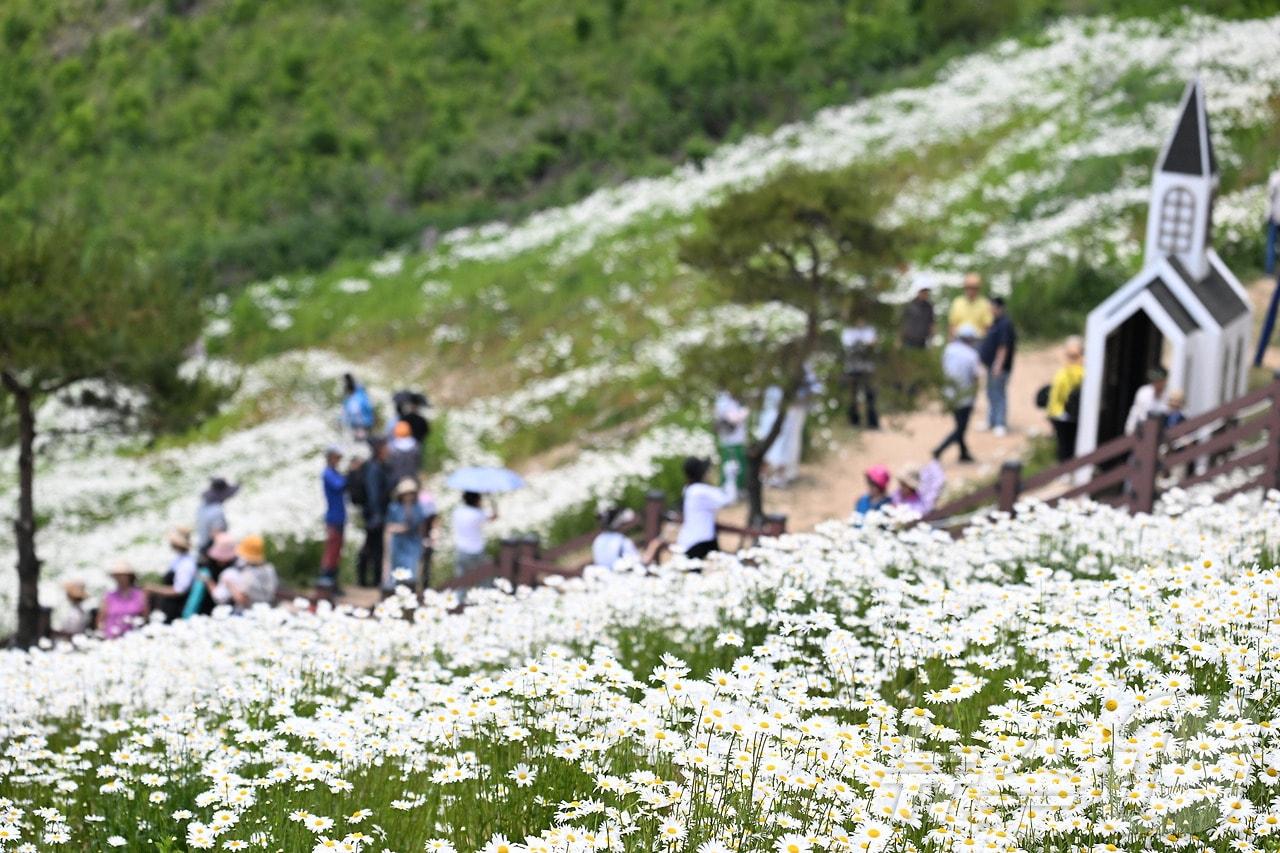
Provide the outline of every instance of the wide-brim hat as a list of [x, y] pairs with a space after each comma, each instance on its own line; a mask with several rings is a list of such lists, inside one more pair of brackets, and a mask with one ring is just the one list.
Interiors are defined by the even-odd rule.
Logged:
[[976, 327], [969, 323], [965, 323], [958, 326], [956, 330], [956, 337], [962, 340], [975, 340], [979, 337], [979, 333]]
[[191, 546], [191, 528], [184, 526], [179, 526], [170, 531], [167, 537], [167, 541], [170, 546], [184, 551], [189, 550]]
[[228, 533], [223, 532], [216, 535], [208, 551], [209, 558], [218, 562], [228, 562], [235, 558], [237, 553], [237, 544], [235, 538]]
[[915, 470], [910, 470], [898, 476], [899, 483], [909, 488], [913, 491], [919, 491], [921, 485], [919, 472]]
[[209, 486], [202, 495], [204, 502], [221, 502], [226, 500], [233, 496], [239, 491], [240, 485], [230, 483], [223, 478], [219, 477], [211, 479]]
[[246, 562], [252, 564], [260, 564], [266, 561], [264, 538], [258, 535], [250, 535], [243, 538], [235, 548], [235, 554]]
[[419, 491], [418, 483], [411, 478], [404, 478], [397, 486], [394, 493], [394, 497], [398, 499], [406, 494], [417, 494]]
[[107, 573], [111, 576], [128, 576], [136, 578], [137, 572], [131, 564], [124, 560], [120, 560], [113, 564]]

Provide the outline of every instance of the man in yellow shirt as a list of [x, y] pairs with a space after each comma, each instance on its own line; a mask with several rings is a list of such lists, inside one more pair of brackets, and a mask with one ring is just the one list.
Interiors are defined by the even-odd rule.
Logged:
[[963, 284], [963, 293], [952, 301], [948, 316], [948, 325], [952, 337], [962, 325], [971, 325], [977, 330], [980, 339], [995, 320], [991, 304], [981, 292], [982, 282], [981, 276], [976, 273], [970, 273], [965, 276]]

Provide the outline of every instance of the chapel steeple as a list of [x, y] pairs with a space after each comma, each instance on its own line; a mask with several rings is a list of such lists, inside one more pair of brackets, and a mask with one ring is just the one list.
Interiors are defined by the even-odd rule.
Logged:
[[1212, 144], [1203, 87], [1198, 78], [1188, 83], [1178, 113], [1179, 117], [1157, 160], [1153, 176], [1145, 249], [1147, 265], [1169, 256], [1175, 256], [1196, 279], [1203, 278], [1208, 272], [1207, 253], [1212, 220], [1212, 207], [1218, 184], [1218, 167]]

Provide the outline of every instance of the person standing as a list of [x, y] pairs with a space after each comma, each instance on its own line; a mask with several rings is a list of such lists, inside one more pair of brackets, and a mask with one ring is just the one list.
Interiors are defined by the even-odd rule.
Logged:
[[1001, 437], [1007, 434], [1007, 387], [1014, 360], [1016, 344], [1016, 331], [1007, 311], [1005, 300], [999, 296], [990, 300], [994, 319], [979, 348], [979, 355], [987, 373], [988, 427], [996, 436]]
[[963, 282], [963, 292], [952, 301], [948, 315], [949, 334], [954, 337], [961, 326], [968, 325], [973, 327], [979, 337], [984, 336], [994, 320], [991, 302], [982, 294], [982, 277], [976, 273], [971, 272], [966, 275]]
[[343, 455], [341, 449], [331, 445], [326, 452], [326, 466], [321, 477], [326, 506], [325, 517], [325, 541], [321, 565], [321, 581], [323, 586], [335, 589], [337, 585], [347, 517], [346, 502], [347, 479], [338, 469]]
[[1064, 342], [1062, 365], [1055, 374], [1049, 388], [1049, 394], [1046, 412], [1054, 429], [1057, 461], [1061, 463], [1074, 458], [1078, 426], [1079, 396], [1084, 375], [1083, 360], [1083, 340], [1078, 336], [1071, 336]]
[[416, 589], [418, 581], [424, 543], [423, 528], [426, 517], [419, 502], [418, 486], [414, 478], [405, 478], [397, 484], [393, 501], [387, 511], [385, 530], [386, 543], [382, 580], [382, 590], [387, 593], [393, 592], [398, 584]]
[[373, 457], [361, 467], [365, 478], [363, 519], [366, 536], [357, 558], [357, 579], [360, 586], [371, 587], [379, 586], [384, 560], [384, 530], [387, 510], [391, 495], [391, 472], [388, 460], [390, 450], [385, 440], [377, 439], [373, 443]]
[[197, 554], [202, 554], [209, 546], [217, 534], [228, 531], [228, 525], [223, 504], [238, 492], [239, 485], [230, 483], [222, 477], [215, 477], [210, 481], [210, 485], [201, 496], [201, 503], [197, 513], [195, 526]]
[[847, 413], [850, 425], [856, 428], [863, 426], [862, 404], [865, 404], [866, 417], [865, 422], [867, 430], [879, 430], [879, 422], [873, 378], [875, 367], [875, 351], [878, 335], [874, 326], [862, 319], [847, 326], [841, 331], [841, 340], [844, 357], [844, 373], [850, 389], [850, 401]]
[[481, 494], [468, 491], [463, 494], [463, 500], [453, 511], [451, 521], [455, 553], [455, 577], [461, 577], [467, 572], [483, 563], [485, 559], [485, 527], [489, 521], [497, 518], [496, 509], [488, 513], [481, 507]]
[[402, 419], [395, 424], [391, 441], [388, 461], [391, 473], [391, 482], [397, 484], [407, 478], [418, 480], [422, 458], [420, 446], [413, 437], [411, 425]]
[[683, 551], [684, 555], [692, 559], [702, 559], [712, 552], [719, 550], [716, 523], [719, 510], [733, 503], [736, 498], [736, 488], [733, 481], [726, 482], [722, 489], [704, 482], [706, 474], [710, 467], [708, 460], [688, 456], [682, 465], [686, 483], [683, 490], [682, 507], [682, 521], [677, 535], [676, 546]]
[[932, 283], [929, 278], [922, 276], [915, 280], [913, 298], [904, 305], [901, 318], [900, 337], [902, 345], [910, 349], [922, 350], [927, 348], [934, 331], [935, 313], [931, 299]]
[[942, 364], [945, 381], [943, 395], [955, 421], [954, 429], [932, 453], [936, 460], [954, 443], [959, 447], [960, 461], [966, 463], [975, 461], [966, 444], [965, 436], [973, 408], [980, 363], [976, 348], [978, 332], [974, 326], [964, 323], [957, 329], [953, 340], [943, 349]]
[[341, 415], [341, 422], [351, 433], [354, 440], [363, 441], [368, 437], [373, 427], [375, 418], [373, 407], [365, 388], [356, 381], [352, 374], [348, 373], [343, 375], [344, 391]]
[[722, 479], [728, 478], [731, 474], [740, 489], [745, 487], [747, 426], [750, 411], [738, 401], [730, 391], [722, 389], [717, 393], [714, 405], [714, 423], [720, 457]]

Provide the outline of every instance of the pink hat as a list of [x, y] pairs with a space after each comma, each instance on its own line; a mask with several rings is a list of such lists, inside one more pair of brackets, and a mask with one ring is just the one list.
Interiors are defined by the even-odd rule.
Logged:
[[236, 557], [237, 540], [230, 533], [222, 532], [215, 535], [213, 542], [208, 551], [208, 556], [218, 562], [229, 562]]
[[891, 476], [890, 472], [886, 466], [878, 464], [866, 468], [865, 475], [867, 480], [882, 490], [887, 489]]

